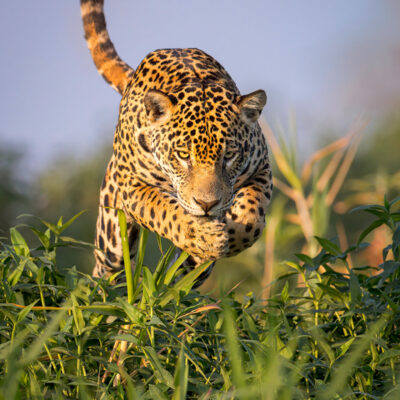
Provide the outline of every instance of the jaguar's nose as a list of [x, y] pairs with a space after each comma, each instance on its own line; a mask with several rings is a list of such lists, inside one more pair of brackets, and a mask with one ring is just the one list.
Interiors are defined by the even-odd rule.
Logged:
[[218, 199], [210, 201], [206, 201], [198, 199], [197, 199], [193, 197], [194, 202], [200, 206], [206, 214], [209, 211], [220, 202], [221, 199]]

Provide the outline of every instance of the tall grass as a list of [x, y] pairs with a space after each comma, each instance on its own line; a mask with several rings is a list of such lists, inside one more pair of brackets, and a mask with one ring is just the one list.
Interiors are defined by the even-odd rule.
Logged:
[[303, 252], [309, 255], [315, 255], [318, 250], [318, 243], [313, 237], [325, 235], [329, 229], [332, 217], [332, 209], [338, 194], [353, 161], [360, 142], [361, 133], [366, 124], [362, 121], [356, 121], [346, 135], [319, 149], [312, 154], [300, 164], [297, 156], [295, 122], [291, 123], [290, 139], [286, 139], [283, 134], [275, 135], [269, 126], [264, 120], [261, 124], [271, 150], [272, 160], [275, 166], [273, 182], [276, 189], [268, 218], [265, 236], [265, 249], [263, 287], [263, 297], [268, 298], [270, 291], [270, 283], [274, 278], [275, 271], [279, 271], [276, 261], [277, 247], [293, 247], [293, 242], [298, 242]]
[[[296, 262], [288, 262], [289, 272], [276, 280], [284, 288], [266, 301], [250, 295], [238, 301], [233, 287], [217, 299], [192, 290], [195, 279], [208, 265], [203, 266], [183, 276], [180, 266], [186, 255], [172, 263], [174, 248], [166, 250], [152, 272], [143, 262], [147, 236], [143, 231], [137, 257], [138, 268], [125, 284], [111, 285], [112, 279], [95, 279], [72, 268], [61, 272], [54, 261], [58, 247], [86, 245], [62, 234], [73, 220], [51, 224], [45, 221], [43, 230], [31, 228], [37, 237], [37, 247], [28, 246], [19, 228], [11, 228], [10, 243], [3, 242], [0, 254], [1, 299], [0, 310], [0, 396], [6, 399], [32, 398], [129, 399], [339, 399], [397, 399], [400, 392], [399, 340], [400, 294], [400, 213], [395, 209], [399, 198], [381, 205], [366, 206], [356, 212], [367, 212], [375, 217], [374, 223], [367, 226], [354, 246], [343, 249], [334, 241], [318, 237], [319, 247], [314, 255], [298, 254]], [[384, 224], [390, 230], [392, 238], [390, 245], [382, 249], [384, 262], [378, 266], [349, 266], [348, 257], [366, 246], [364, 240], [371, 231]], [[291, 287], [292, 277], [298, 277], [299, 286]]]

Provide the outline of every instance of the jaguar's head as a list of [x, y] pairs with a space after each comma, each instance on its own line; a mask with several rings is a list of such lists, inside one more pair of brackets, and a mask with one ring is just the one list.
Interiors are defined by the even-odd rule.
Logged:
[[167, 94], [157, 90], [149, 90], [145, 96], [144, 101], [151, 134], [153, 155], [160, 167], [172, 182], [179, 202], [189, 213], [199, 216], [206, 215], [218, 215], [231, 205], [235, 181], [247, 166], [252, 156], [250, 153], [252, 132], [257, 126], [257, 120], [266, 102], [266, 93], [260, 90], [244, 96], [239, 96], [216, 84], [205, 86], [196, 84], [186, 87], [176, 92]]

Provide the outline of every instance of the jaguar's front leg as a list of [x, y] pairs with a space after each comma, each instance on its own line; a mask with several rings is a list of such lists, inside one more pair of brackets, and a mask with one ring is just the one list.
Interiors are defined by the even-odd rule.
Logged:
[[147, 185], [139, 181], [131, 181], [126, 187], [121, 189], [125, 209], [138, 224], [168, 239], [177, 247], [187, 252], [200, 262], [204, 262], [210, 260], [217, 260], [226, 254], [228, 250], [228, 235], [226, 229], [226, 225], [219, 218], [203, 217], [199, 217], [191, 215], [179, 204], [177, 199], [169, 193], [157, 187]]
[[256, 240], [260, 237], [265, 226], [265, 220], [266, 210], [270, 202], [272, 190], [272, 178], [269, 164], [266, 164], [264, 168], [255, 176], [248, 181], [245, 186], [241, 187], [236, 193], [231, 207], [226, 213], [226, 227], [229, 238], [229, 248], [227, 256], [232, 256], [237, 254], [254, 244]]
[[[94, 251], [95, 259], [95, 264], [92, 275], [96, 277], [108, 277], [119, 271], [124, 269], [123, 251], [118, 218], [118, 210], [123, 208], [122, 200], [118, 186], [112, 178], [113, 165], [114, 161], [112, 159], [107, 168], [100, 193], [100, 200], [99, 209], [96, 227], [95, 241], [96, 250]], [[129, 243], [131, 258], [133, 258], [136, 253], [140, 227], [129, 217], [127, 223]]]

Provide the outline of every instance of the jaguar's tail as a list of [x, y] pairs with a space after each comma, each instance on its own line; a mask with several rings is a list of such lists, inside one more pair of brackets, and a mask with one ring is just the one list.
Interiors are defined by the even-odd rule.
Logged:
[[81, 12], [85, 34], [85, 37], [93, 59], [98, 71], [109, 84], [122, 95], [134, 71], [130, 66], [120, 59], [108, 34], [103, 8], [104, 0], [80, 0], [81, 4]]

